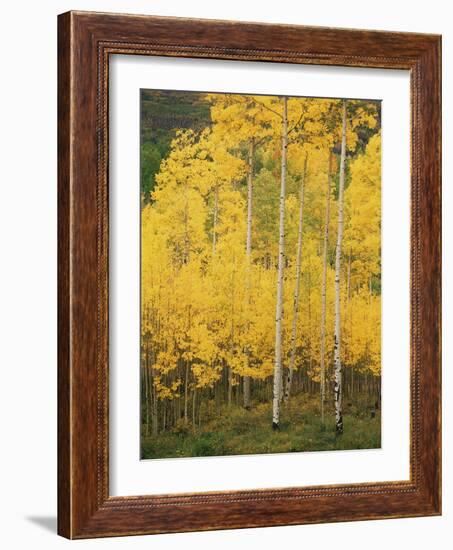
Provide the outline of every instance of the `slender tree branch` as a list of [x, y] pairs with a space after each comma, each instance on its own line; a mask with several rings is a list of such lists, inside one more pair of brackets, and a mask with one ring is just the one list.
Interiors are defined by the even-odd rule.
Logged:
[[263, 103], [255, 99], [255, 97], [253, 97], [253, 101], [257, 104], [278, 116], [281, 119], [283, 119], [283, 116], [279, 113], [266, 105]]
[[288, 145], [295, 143], [301, 139], [303, 140], [307, 140], [309, 139], [309, 135], [307, 134], [301, 134], [296, 138], [294, 138], [290, 140], [288, 140]]
[[295, 125], [289, 130], [288, 131], [288, 135], [294, 130], [298, 127], [302, 120], [304, 115], [304, 112], [302, 112], [299, 118], [299, 119]]

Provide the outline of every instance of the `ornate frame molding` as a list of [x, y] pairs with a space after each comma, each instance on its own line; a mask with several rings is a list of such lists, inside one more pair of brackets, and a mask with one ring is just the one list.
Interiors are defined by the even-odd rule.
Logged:
[[[59, 15], [59, 317], [59, 510], [58, 529], [61, 536], [76, 538], [369, 519], [440, 514], [441, 483], [440, 380], [440, 184], [440, 107], [440, 37], [431, 35], [201, 20], [76, 12]], [[405, 69], [411, 72], [411, 425], [410, 481], [244, 491], [129, 497], [110, 497], [108, 487], [108, 112], [109, 56], [114, 54], [204, 58]]]

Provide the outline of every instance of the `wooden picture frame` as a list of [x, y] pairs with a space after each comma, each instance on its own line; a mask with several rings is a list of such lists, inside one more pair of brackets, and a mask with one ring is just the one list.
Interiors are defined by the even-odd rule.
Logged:
[[[68, 538], [81, 538], [388, 518], [439, 515], [441, 511], [441, 386], [440, 365], [441, 243], [440, 239], [441, 213], [441, 38], [436, 35], [340, 29], [81, 12], [69, 12], [59, 16], [58, 27], [58, 159], [58, 212], [59, 298], [58, 321], [58, 533]], [[109, 360], [108, 317], [108, 112], [109, 56], [113, 54], [205, 58], [410, 70], [411, 92], [411, 375], [411, 437], [409, 481], [292, 488], [126, 497], [109, 497], [108, 441], [109, 437], [108, 412]]]

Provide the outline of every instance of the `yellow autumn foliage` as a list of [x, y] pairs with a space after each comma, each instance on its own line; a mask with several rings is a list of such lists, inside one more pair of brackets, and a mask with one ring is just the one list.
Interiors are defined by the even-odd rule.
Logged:
[[[185, 385], [190, 389], [214, 389], [226, 375], [234, 386], [244, 375], [256, 381], [271, 379], [274, 366], [278, 204], [280, 108], [279, 98], [256, 96], [235, 96], [228, 94], [210, 94], [205, 97], [211, 104], [212, 127], [199, 131], [179, 129], [171, 144], [170, 153], [161, 163], [150, 202], [143, 207], [141, 221], [142, 241], [141, 245], [142, 359], [152, 373], [152, 382], [159, 400], [171, 400], [181, 395]], [[298, 235], [299, 190], [306, 157], [305, 198], [297, 342], [296, 370], [304, 368], [313, 381], [319, 381], [321, 309], [322, 245], [325, 204], [325, 185], [330, 151], [336, 147], [340, 139], [339, 101], [292, 97], [288, 101], [288, 125], [289, 129], [287, 194], [285, 203], [286, 225], [286, 264], [284, 290], [283, 347], [286, 367], [290, 348], [292, 312], [296, 274], [296, 246]], [[371, 132], [377, 125], [377, 113], [358, 102], [348, 126], [347, 141], [350, 157], [345, 192], [345, 223], [343, 249], [341, 302], [343, 326], [344, 367], [380, 376], [380, 132]], [[326, 324], [327, 376], [331, 376], [334, 312], [334, 264], [337, 218], [336, 188], [333, 184], [326, 291]], [[250, 263], [246, 254], [247, 210], [247, 148], [252, 140], [255, 147], [255, 169], [253, 176], [252, 252]], [[362, 151], [357, 151], [358, 129], [365, 126], [372, 134]], [[338, 161], [334, 158], [333, 170], [338, 173]]]

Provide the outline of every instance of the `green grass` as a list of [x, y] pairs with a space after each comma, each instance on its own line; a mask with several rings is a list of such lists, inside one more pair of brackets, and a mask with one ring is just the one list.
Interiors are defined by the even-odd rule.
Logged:
[[[183, 422], [170, 432], [161, 433], [156, 436], [142, 436], [141, 458], [152, 458], [189, 457], [298, 452], [381, 448], [380, 410], [372, 417], [372, 400], [362, 397], [351, 402], [346, 401], [344, 408], [344, 433], [340, 437], [335, 434], [334, 419], [333, 414], [326, 415], [325, 426], [321, 422], [318, 396], [301, 395], [293, 397], [288, 405], [283, 407], [281, 414], [280, 430], [274, 432], [271, 428], [272, 411], [270, 403], [257, 403], [249, 412], [238, 406], [224, 407], [215, 415], [213, 414], [201, 427], [193, 428], [190, 424], [186, 426]], [[326, 410], [333, 410], [333, 403], [326, 403]]]

